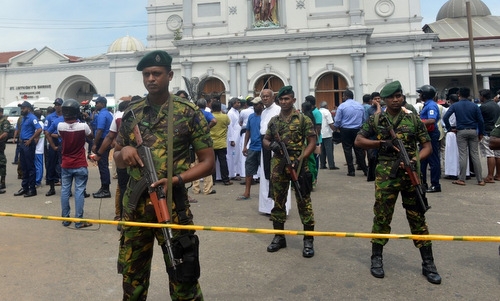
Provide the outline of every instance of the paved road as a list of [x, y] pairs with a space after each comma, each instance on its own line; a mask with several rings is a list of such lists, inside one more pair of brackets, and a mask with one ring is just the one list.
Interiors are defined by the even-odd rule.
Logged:
[[[419, 251], [407, 240], [391, 240], [384, 250], [386, 279], [375, 279], [369, 272], [371, 246], [368, 239], [319, 237], [315, 241], [316, 256], [310, 259], [301, 257], [302, 237], [287, 236], [288, 247], [276, 253], [265, 252], [273, 235], [212, 232], [200, 230], [202, 275], [200, 281], [206, 300], [492, 300], [498, 300], [500, 279], [498, 243], [434, 241], [434, 253], [438, 270], [443, 278], [442, 285], [429, 284], [421, 274]], [[98, 225], [82, 230], [62, 227], [60, 221], [53, 221], [0, 217], [0, 295], [2, 300], [121, 300], [121, 277], [115, 272], [119, 233], [113, 225]], [[431, 233], [454, 235], [500, 235], [500, 206], [498, 194], [500, 182], [482, 187], [476, 185], [474, 180], [467, 181], [467, 186], [459, 187], [443, 179], [443, 193], [428, 195], [432, 208], [427, 215]], [[334, 171], [320, 170], [318, 187], [312, 195], [318, 231], [369, 232], [371, 228], [374, 183], [368, 183], [359, 173], [355, 178], [347, 177], [340, 145], [336, 147], [336, 162], [342, 169]], [[208, 196], [194, 196], [200, 201], [192, 206], [196, 224], [258, 228], [272, 228], [268, 217], [258, 213], [258, 184], [252, 187], [252, 200], [236, 201], [236, 196], [243, 191], [243, 186], [236, 183], [232, 186], [216, 185], [217, 194]], [[45, 197], [46, 187], [42, 187], [35, 198], [14, 197], [13, 193], [21, 187], [12, 164], [14, 146], [9, 144], [7, 148], [8, 168], [7, 193], [0, 196], [0, 211], [60, 216], [59, 188], [55, 196]], [[158, 246], [155, 250], [149, 300], [167, 300], [167, 277]], [[96, 219], [112, 219], [114, 215], [114, 200], [88, 198], [85, 205], [85, 217]], [[392, 225], [393, 233], [410, 233], [401, 205], [397, 206]], [[294, 204], [285, 227], [289, 229], [302, 229], [296, 207]], [[88, 192], [95, 192], [99, 187], [98, 168], [91, 166]]]

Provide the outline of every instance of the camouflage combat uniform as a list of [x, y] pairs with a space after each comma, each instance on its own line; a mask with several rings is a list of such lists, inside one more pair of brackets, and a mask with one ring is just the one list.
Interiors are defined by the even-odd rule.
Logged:
[[[6, 176], [6, 168], [7, 160], [4, 152], [6, 146], [7, 136], [4, 140], [0, 141], [0, 176]], [[7, 118], [7, 116], [3, 116], [0, 120], [0, 135], [4, 133], [8, 133], [10, 128], [10, 123]]]
[[[164, 238], [160, 228], [131, 227], [123, 227], [121, 235], [118, 263], [118, 270], [123, 276], [123, 282], [124, 300], [146, 300], [147, 296], [153, 251], [154, 240], [155, 236], [159, 244], [163, 246]], [[117, 139], [117, 143], [122, 146], [137, 146], [132, 129], [137, 123], [143, 139], [143, 144], [151, 148], [154, 163], [159, 179], [167, 177], [167, 128], [168, 100], [161, 107], [148, 104], [148, 100], [145, 98], [131, 103], [129, 107], [124, 114]], [[174, 174], [180, 174], [189, 168], [190, 161], [189, 144], [193, 147], [195, 152], [212, 146], [212, 141], [210, 137], [206, 120], [201, 111], [192, 104], [178, 97], [171, 94], [169, 100], [174, 100], [174, 161]], [[128, 167], [130, 178], [123, 200], [123, 220], [128, 221], [157, 223], [157, 218], [146, 189], [135, 200], [133, 196], [137, 195], [137, 184], [141, 179], [140, 169], [136, 167]], [[173, 191], [174, 195], [171, 221], [175, 224], [193, 224], [186, 188], [176, 186]], [[201, 289], [198, 281], [190, 283], [178, 283], [169, 278], [169, 287], [172, 300], [203, 300]], [[176, 203], [183, 202], [186, 209], [180, 213], [176, 211]], [[189, 232], [185, 231], [173, 230], [173, 237]], [[169, 257], [164, 253], [165, 262], [169, 267]]]
[[[276, 134], [277, 129], [281, 140], [285, 143], [292, 163], [299, 157], [306, 142], [307, 137], [316, 135], [313, 124], [310, 118], [295, 111], [291, 114], [290, 121], [282, 120], [280, 115], [273, 117], [269, 123], [265, 138], [270, 141], [278, 141]], [[270, 179], [272, 192], [274, 200], [274, 206], [271, 212], [271, 217], [274, 222], [283, 223], [286, 221], [286, 210], [285, 205], [291, 181], [290, 174], [286, 167], [284, 158], [275, 154], [271, 160], [271, 175]], [[314, 226], [314, 216], [312, 208], [310, 193], [303, 196], [303, 203], [300, 202], [300, 198], [297, 196], [299, 192], [295, 191], [299, 214], [303, 225]], [[307, 157], [302, 162], [301, 172], [309, 170], [307, 162]]]
[[[376, 167], [374, 216], [372, 233], [390, 233], [391, 229], [390, 225], [394, 211], [395, 203], [398, 197], [399, 192], [401, 192], [403, 205], [406, 210], [406, 215], [412, 234], [429, 234], [428, 228], [424, 215], [416, 210], [416, 200], [415, 189], [412, 185], [409, 176], [404, 169], [398, 168], [395, 179], [389, 177], [394, 162], [398, 160], [398, 154], [394, 152], [385, 153], [380, 150], [378, 156], [378, 163]], [[392, 140], [389, 131], [393, 124], [398, 125], [394, 130], [396, 134], [397, 138], [401, 139], [404, 144], [410, 158], [415, 158], [418, 150], [417, 143], [422, 143], [429, 142], [430, 138], [424, 125], [418, 116], [407, 114], [401, 111], [394, 119], [387, 113], [381, 113], [377, 123], [375, 115], [372, 115], [368, 121], [360, 129], [359, 134], [367, 138], [374, 137], [378, 140]], [[417, 248], [431, 245], [431, 241], [427, 240], [417, 240], [413, 242]], [[372, 239], [372, 243], [384, 245], [388, 242], [388, 239]], [[418, 165], [417, 170], [421, 170]]]

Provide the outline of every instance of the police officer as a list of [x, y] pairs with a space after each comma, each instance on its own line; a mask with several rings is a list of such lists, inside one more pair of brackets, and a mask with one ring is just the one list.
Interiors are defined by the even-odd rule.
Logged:
[[42, 131], [42, 128], [34, 114], [33, 115], [31, 104], [27, 101], [25, 101], [19, 105], [21, 108], [22, 121], [21, 125], [20, 140], [21, 149], [20, 152], [20, 161], [23, 175], [22, 180], [22, 188], [13, 195], [16, 196], [24, 195], [24, 197], [31, 197], [37, 195], [36, 186], [35, 151], [37, 141]]
[[53, 132], [56, 132], [58, 123], [63, 121], [62, 110], [63, 99], [57, 97], [54, 103], [54, 112], [50, 114], [46, 117], [44, 126], [45, 132], [45, 137], [47, 137], [46, 162], [46, 180], [50, 187], [49, 191], [46, 194], [46, 196], [51, 196], [55, 194], [55, 184], [60, 182], [60, 178], [61, 151], [59, 147], [59, 138], [52, 138], [52, 134], [49, 130], [53, 129]]
[[[275, 154], [271, 160], [271, 174], [270, 181], [274, 202], [274, 206], [271, 212], [271, 218], [274, 229], [283, 230], [286, 219], [286, 210], [285, 205], [291, 181], [290, 171], [287, 169], [283, 151], [278, 142], [281, 141], [285, 144], [291, 161], [295, 163], [293, 168], [298, 169], [301, 162], [300, 172], [305, 175], [309, 170], [307, 159], [313, 152], [316, 146], [316, 134], [314, 126], [310, 118], [296, 111], [294, 107], [296, 100], [292, 86], [283, 86], [277, 95], [281, 109], [280, 113], [269, 121], [268, 127], [262, 143], [264, 148], [272, 150]], [[315, 223], [310, 194], [310, 191], [303, 193], [301, 198], [301, 191], [295, 191], [299, 214], [305, 231], [313, 231]], [[286, 240], [284, 235], [276, 235], [267, 249], [268, 252], [275, 252], [282, 248], [286, 248]], [[304, 236], [303, 257], [314, 257], [313, 236]], [[307, 179], [307, 180], [312, 188], [312, 177]]]
[[[407, 114], [402, 110], [403, 102], [403, 91], [399, 81], [395, 81], [386, 85], [380, 93], [386, 104], [386, 111], [379, 114], [372, 115], [363, 125], [356, 138], [355, 144], [359, 147], [367, 149], [378, 149], [378, 163], [376, 167], [374, 216], [372, 229], [372, 233], [390, 233], [390, 224], [398, 194], [401, 193], [403, 204], [412, 234], [427, 235], [429, 231], [424, 214], [417, 209], [415, 189], [412, 185], [409, 175], [400, 167], [395, 171], [393, 171], [394, 163], [399, 161], [398, 151], [393, 144], [393, 138], [388, 130], [393, 129], [398, 139], [401, 139], [412, 161], [416, 162], [418, 167], [418, 160], [427, 158], [432, 152], [430, 138], [424, 125], [420, 119], [413, 114]], [[419, 248], [423, 262], [422, 267], [422, 272], [429, 282], [440, 285], [441, 279], [434, 264], [432, 250], [432, 242], [428, 240], [413, 240], [415, 247]], [[371, 273], [374, 277], [383, 278], [385, 274], [383, 268], [382, 255], [383, 247], [389, 239], [372, 239]], [[419, 152], [417, 143], [422, 144]], [[392, 172], [396, 172], [395, 176], [389, 176]]]
[[[193, 104], [179, 97], [169, 93], [169, 83], [174, 75], [171, 66], [172, 59], [166, 51], [154, 51], [145, 55], [137, 66], [137, 71], [142, 71], [143, 83], [149, 93], [145, 98], [132, 102], [124, 113], [116, 142], [114, 157], [118, 168], [128, 168], [130, 179], [123, 200], [123, 220], [141, 222], [158, 222], [146, 187], [138, 188], [142, 178], [140, 167], [144, 165], [137, 152], [138, 146], [134, 132], [135, 127], [141, 134], [144, 145], [151, 148], [153, 160], [159, 181], [153, 184], [154, 187], [161, 185], [166, 188], [168, 173], [172, 174], [173, 197], [171, 222], [178, 224], [193, 224], [193, 216], [190, 209], [185, 183], [210, 175], [215, 164], [214, 153], [206, 119], [200, 110]], [[150, 271], [155, 237], [163, 244], [164, 238], [160, 228], [147, 228], [124, 226], [121, 233], [118, 271], [123, 275], [123, 300], [146, 300], [148, 291]], [[164, 260], [168, 267], [170, 295], [173, 300], [204, 300], [198, 280], [199, 274], [198, 243], [193, 231], [173, 230], [173, 245], [177, 246], [174, 254], [182, 254], [185, 260], [174, 271], [170, 266], [170, 261], [164, 247]], [[168, 127], [174, 123], [173, 150], [167, 150], [167, 137]], [[198, 164], [190, 168], [190, 152], [187, 146], [191, 144], [198, 158]], [[174, 170], [167, 170], [167, 156], [172, 151]], [[174, 107], [173, 120], [167, 120], [170, 106]]]
[[101, 184], [101, 188], [95, 193], [93, 193], [93, 198], [110, 198], [111, 195], [109, 187], [111, 182], [109, 167], [109, 156], [110, 148], [106, 148], [102, 153], [98, 152], [106, 137], [109, 131], [113, 118], [112, 114], [107, 109], [107, 98], [100, 96], [95, 101], [95, 106], [97, 113], [94, 117], [93, 121], [94, 141], [91, 148], [93, 153], [97, 154], [101, 158], [98, 162], [98, 166]]
[[438, 127], [438, 123], [441, 117], [438, 105], [434, 100], [436, 93], [436, 89], [430, 85], [424, 85], [416, 90], [420, 95], [420, 98], [424, 103], [422, 110], [420, 112], [420, 117], [426, 127], [431, 139], [432, 151], [431, 155], [427, 158], [421, 161], [421, 171], [424, 185], [427, 186], [427, 171], [429, 165], [430, 167], [431, 185], [427, 190], [428, 193], [441, 192], [440, 177], [441, 173], [440, 152], [440, 132]]

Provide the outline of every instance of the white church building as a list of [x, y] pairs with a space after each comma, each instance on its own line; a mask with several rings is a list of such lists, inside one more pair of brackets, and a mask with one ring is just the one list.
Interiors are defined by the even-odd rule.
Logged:
[[[198, 78], [200, 90], [206, 95], [219, 93], [223, 102], [234, 96], [257, 95], [264, 87], [277, 91], [284, 85], [293, 85], [299, 106], [306, 95], [313, 94], [320, 101], [327, 101], [331, 110], [342, 102], [342, 92], [348, 88], [354, 91], [356, 99], [360, 101], [363, 94], [379, 91], [385, 84], [394, 80], [401, 81], [409, 102], [415, 102], [417, 87], [430, 83], [441, 91], [460, 85], [472, 86], [468, 40], [466, 29], [465, 0], [449, 0], [436, 15], [436, 23], [422, 25], [420, 1], [408, 0], [189, 0], [175, 2], [164, 0], [148, 0], [145, 7], [148, 17], [147, 45], [143, 45], [136, 38], [126, 36], [111, 43], [107, 53], [85, 58], [66, 55], [50, 48], [0, 53], [0, 105], [19, 100], [25, 96], [32, 100], [42, 97], [84, 100], [91, 99], [95, 94], [112, 95], [116, 98], [146, 94], [141, 75], [135, 68], [142, 55], [152, 50], [163, 49], [173, 56], [174, 79], [170, 85], [172, 92], [186, 88], [182, 76]], [[481, 0], [471, 0], [473, 20], [478, 80], [480, 88], [500, 89], [500, 52], [494, 51], [500, 47], [500, 17], [492, 16], [488, 8]]]

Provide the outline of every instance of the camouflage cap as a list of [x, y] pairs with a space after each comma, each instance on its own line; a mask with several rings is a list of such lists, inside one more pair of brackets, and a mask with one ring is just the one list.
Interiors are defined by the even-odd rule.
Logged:
[[281, 88], [278, 93], [277, 96], [279, 98], [284, 95], [295, 93], [293, 91], [293, 87], [291, 86], [285, 86]]
[[394, 81], [390, 83], [389, 83], [383, 87], [381, 91], [380, 92], [380, 97], [382, 98], [386, 98], [394, 94], [395, 92], [402, 91], [402, 87], [400, 82], [398, 81]]
[[172, 57], [166, 52], [161, 50], [157, 50], [149, 53], [144, 56], [138, 64], [136, 68], [138, 71], [142, 71], [144, 68], [154, 66], [163, 66], [170, 67], [172, 62]]

